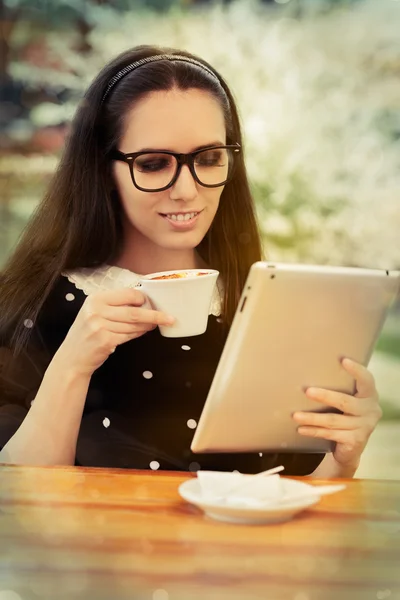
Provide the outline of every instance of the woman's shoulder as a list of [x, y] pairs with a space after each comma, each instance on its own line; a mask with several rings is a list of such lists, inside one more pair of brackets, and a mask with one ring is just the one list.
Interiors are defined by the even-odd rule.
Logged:
[[64, 320], [74, 319], [79, 311], [86, 297], [83, 291], [77, 288], [68, 278], [65, 274], [61, 274], [57, 279], [45, 301], [39, 314], [38, 322], [42, 324], [57, 322]]
[[[105, 265], [95, 267], [85, 267], [67, 270], [63, 271], [58, 278], [55, 283], [43, 306], [41, 317], [42, 321], [52, 321], [54, 318], [59, 319], [63, 316], [67, 318], [77, 313], [88, 296], [97, 292], [124, 287], [133, 284], [125, 270]], [[135, 276], [134, 279], [134, 284], [136, 284]], [[137, 281], [140, 276], [136, 276]]]

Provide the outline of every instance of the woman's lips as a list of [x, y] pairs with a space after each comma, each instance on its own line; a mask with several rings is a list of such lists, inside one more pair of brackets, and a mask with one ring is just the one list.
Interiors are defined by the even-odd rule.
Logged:
[[[190, 216], [188, 217], [186, 216], [183, 218], [178, 217], [179, 213], [175, 213], [165, 214], [160, 213], [164, 220], [168, 222], [171, 227], [176, 230], [182, 231], [186, 231], [192, 229], [195, 225], [202, 211], [194, 211], [185, 214]], [[173, 218], [171, 214], [176, 214], [177, 218]]]

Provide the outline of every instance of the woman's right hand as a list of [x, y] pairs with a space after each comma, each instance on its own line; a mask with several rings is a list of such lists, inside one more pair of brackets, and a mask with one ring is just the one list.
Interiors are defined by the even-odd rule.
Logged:
[[165, 326], [172, 325], [174, 321], [173, 317], [159, 311], [141, 307], [146, 301], [144, 294], [136, 289], [125, 288], [96, 293], [88, 296], [80, 310], [64, 341], [61, 345], [57, 353], [62, 359], [63, 365], [73, 369], [78, 374], [91, 376], [95, 370], [101, 366], [117, 346], [133, 339], [141, 336], [159, 325]]

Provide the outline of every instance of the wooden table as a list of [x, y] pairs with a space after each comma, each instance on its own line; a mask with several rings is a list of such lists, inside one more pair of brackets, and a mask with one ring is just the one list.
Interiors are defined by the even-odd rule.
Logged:
[[254, 599], [273, 600], [400, 600], [400, 481], [349, 480], [345, 491], [323, 498], [318, 505], [284, 524], [257, 526], [230, 525], [208, 520], [199, 510], [180, 499], [177, 492], [178, 485], [191, 475], [186, 474], [63, 467], [53, 468], [0, 466], [0, 600], [72, 600], [76, 598], [88, 600], [250, 600]]

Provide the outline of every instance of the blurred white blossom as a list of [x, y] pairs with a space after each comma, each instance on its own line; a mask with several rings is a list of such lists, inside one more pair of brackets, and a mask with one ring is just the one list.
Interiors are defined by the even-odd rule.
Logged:
[[[233, 90], [239, 106], [245, 135], [245, 155], [270, 258], [391, 268], [400, 266], [400, 61], [399, 54], [400, 2], [366, 0], [341, 10], [297, 15], [294, 1], [272, 8], [250, 0], [239, 0], [228, 5], [216, 4], [211, 8], [188, 11], [173, 11], [167, 16], [154, 13], [128, 13], [123, 18], [105, 6], [99, 8], [94, 16], [97, 25], [91, 35], [92, 54], [83, 56], [65, 49], [65, 41], [58, 35], [53, 38], [53, 50], [60, 53], [70, 68], [69, 83], [76, 89], [83, 89], [102, 66], [118, 53], [134, 45], [154, 43], [187, 49], [203, 57], [219, 70]], [[42, 122], [43, 112], [37, 111], [36, 118]]]

